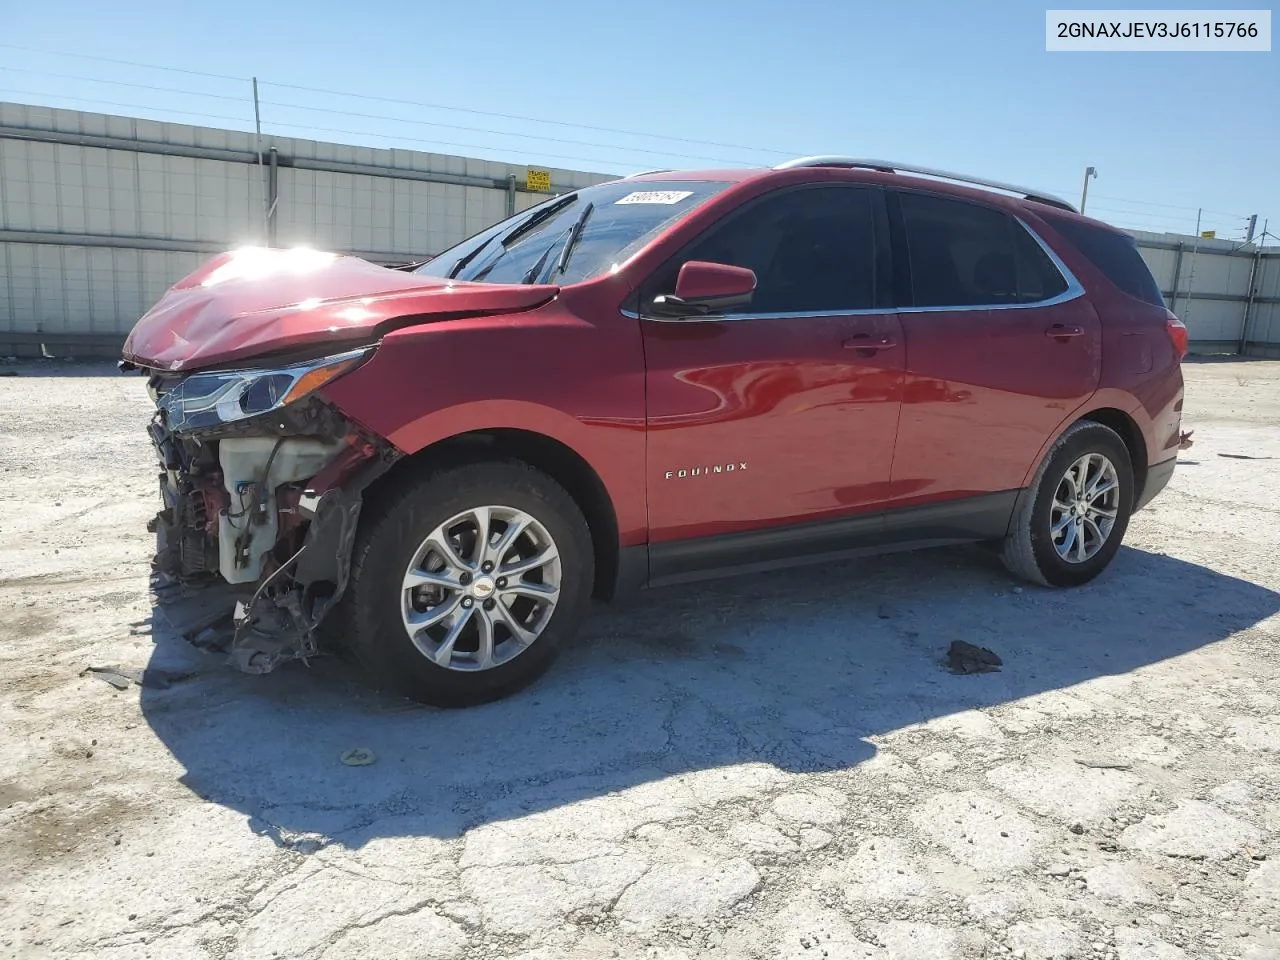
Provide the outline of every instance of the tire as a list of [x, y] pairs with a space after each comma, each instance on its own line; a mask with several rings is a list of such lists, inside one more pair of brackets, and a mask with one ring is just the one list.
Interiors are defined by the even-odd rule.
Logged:
[[[1132, 464], [1127, 447], [1116, 432], [1097, 422], [1079, 421], [1068, 428], [1048, 452], [1031, 485], [1019, 501], [1000, 555], [1007, 569], [1016, 576], [1044, 586], [1065, 587], [1081, 585], [1097, 577], [1109, 565], [1121, 545], [1132, 510], [1135, 495]], [[1089, 488], [1106, 491], [1104, 460], [1111, 467], [1116, 485], [1114, 493], [1099, 492], [1089, 508], [1069, 514], [1055, 503], [1089, 503]], [[1100, 477], [1096, 486], [1087, 481], [1084, 486], [1084, 499], [1070, 499], [1081, 462], [1087, 462], [1088, 478]], [[1068, 529], [1055, 536], [1055, 524], [1065, 523], [1085, 533], [1080, 540]], [[1106, 512], [1114, 510], [1114, 517], [1099, 546], [1095, 546], [1105, 526]]]
[[[550, 477], [517, 460], [498, 460], [458, 465], [432, 472], [387, 494], [366, 517], [354, 547], [351, 582], [344, 601], [346, 644], [377, 686], [434, 706], [463, 707], [499, 699], [526, 687], [549, 668], [561, 643], [575, 634], [588, 608], [594, 577], [594, 557], [590, 533], [582, 513], [568, 493]], [[481, 515], [500, 544], [513, 525], [522, 530], [511, 546], [483, 554], [478, 530]], [[539, 567], [499, 579], [500, 571], [547, 556], [548, 539], [556, 558]], [[491, 575], [482, 571], [482, 559], [499, 557]], [[513, 624], [535, 639], [527, 643], [508, 625]], [[448, 608], [448, 618], [418, 628]], [[408, 577], [431, 579], [410, 589]], [[445, 531], [442, 526], [467, 516]], [[558, 597], [547, 599], [558, 584]]]

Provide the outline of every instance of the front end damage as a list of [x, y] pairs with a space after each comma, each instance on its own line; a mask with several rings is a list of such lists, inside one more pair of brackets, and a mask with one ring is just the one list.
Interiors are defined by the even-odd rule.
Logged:
[[235, 667], [248, 673], [264, 673], [287, 661], [318, 653], [317, 630], [346, 590], [353, 544], [365, 489], [400, 457], [394, 446], [362, 429], [314, 392], [318, 387], [364, 361], [367, 350], [280, 368], [178, 374], [142, 368], [157, 410], [148, 428], [162, 469], [159, 478], [162, 507], [150, 525], [157, 538], [152, 581], [161, 604], [211, 593], [227, 601], [216, 628], [202, 633], [203, 644], [225, 649]]

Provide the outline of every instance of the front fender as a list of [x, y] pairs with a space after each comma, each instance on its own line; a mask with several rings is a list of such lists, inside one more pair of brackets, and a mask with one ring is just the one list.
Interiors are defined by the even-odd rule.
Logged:
[[386, 438], [407, 455], [411, 455], [441, 441], [480, 430], [515, 429], [540, 434], [556, 440], [577, 451], [599, 472], [589, 453], [592, 442], [590, 428], [566, 413], [543, 405], [524, 401], [496, 399], [466, 402], [425, 413], [391, 432]]
[[410, 455], [446, 439], [479, 430], [512, 429], [546, 436], [573, 450], [597, 473], [615, 507], [623, 546], [644, 542], [647, 536], [645, 500], [645, 403], [643, 357], [637, 325], [604, 326], [587, 323], [554, 304], [533, 313], [481, 321], [410, 328], [386, 335], [370, 361], [324, 388], [323, 395], [349, 417]]

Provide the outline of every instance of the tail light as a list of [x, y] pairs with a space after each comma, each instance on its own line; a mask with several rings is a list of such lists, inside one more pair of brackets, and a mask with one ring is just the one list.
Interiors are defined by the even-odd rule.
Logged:
[[1179, 360], [1186, 356], [1188, 349], [1188, 332], [1186, 327], [1180, 319], [1170, 311], [1167, 315], [1166, 329]]

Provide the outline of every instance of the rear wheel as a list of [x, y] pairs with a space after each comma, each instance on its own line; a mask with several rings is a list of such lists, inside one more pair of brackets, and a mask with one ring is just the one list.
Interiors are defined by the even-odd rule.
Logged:
[[1120, 437], [1107, 426], [1083, 420], [1068, 429], [1049, 452], [1032, 485], [1023, 498], [1013, 520], [1013, 527], [1003, 546], [1002, 559], [1009, 570], [1020, 577], [1047, 586], [1074, 586], [1090, 581], [1107, 567], [1121, 546], [1134, 501], [1133, 471], [1128, 451]]
[[402, 489], [380, 505], [356, 545], [347, 604], [348, 640], [353, 651], [379, 685], [438, 706], [464, 706], [497, 699], [528, 685], [552, 663], [559, 643], [577, 630], [588, 604], [594, 575], [592, 545], [586, 522], [570, 496], [553, 479], [517, 461], [495, 461], [455, 467], [432, 474], [422, 482]]

